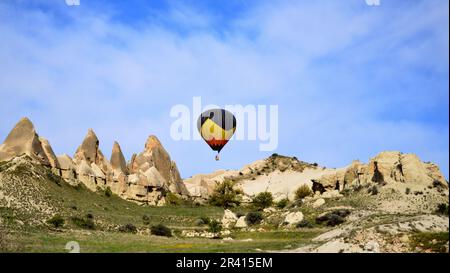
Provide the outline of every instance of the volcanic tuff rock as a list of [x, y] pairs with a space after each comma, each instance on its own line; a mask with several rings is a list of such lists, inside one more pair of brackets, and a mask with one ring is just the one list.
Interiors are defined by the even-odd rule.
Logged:
[[[213, 191], [215, 185], [227, 179], [235, 182], [237, 187], [244, 192], [243, 200], [250, 201], [252, 197], [261, 192], [267, 191], [272, 193], [276, 201], [286, 198], [294, 200], [296, 190], [302, 185], [308, 185], [316, 195], [306, 199], [313, 204], [317, 199], [340, 198], [346, 190], [358, 190], [363, 189], [373, 191], [373, 195], [382, 190], [387, 193], [394, 192], [401, 194], [391, 200], [382, 200], [381, 208], [385, 210], [396, 209], [400, 206], [404, 206], [403, 210], [414, 210], [425, 211], [434, 210], [438, 202], [444, 202], [448, 195], [448, 184], [440, 171], [438, 166], [432, 163], [422, 162], [415, 154], [405, 154], [395, 151], [387, 151], [379, 154], [373, 158], [366, 164], [359, 161], [353, 161], [349, 166], [337, 169], [321, 167], [316, 164], [309, 164], [296, 159], [275, 154], [264, 160], [259, 160], [237, 171], [217, 171], [211, 174], [203, 175], [196, 175], [184, 181], [192, 196], [199, 201], [205, 201]], [[414, 192], [419, 194], [432, 188], [437, 190], [429, 195], [430, 200], [426, 202], [416, 201], [414, 197], [405, 198], [405, 192]]]
[[[158, 138], [156, 136], [150, 135], [146, 141], [144, 151], [137, 155], [133, 155], [129, 165], [130, 171], [131, 174], [140, 175], [144, 174], [151, 180], [151, 176], [161, 176], [163, 179], [162, 183], [165, 188], [172, 192], [182, 195], [187, 195], [189, 194], [181, 178], [176, 165], [171, 159], [169, 155], [162, 145]], [[156, 170], [149, 170], [153, 165]]]
[[24, 154], [43, 165], [51, 167], [53, 172], [61, 177], [72, 185], [83, 183], [92, 191], [105, 190], [109, 187], [111, 191], [124, 199], [150, 205], [164, 205], [166, 192], [171, 192], [185, 198], [189, 194], [183, 183], [176, 166], [158, 139], [154, 136], [150, 136], [146, 142], [144, 151], [137, 156], [134, 156], [128, 166], [132, 166], [131, 171], [128, 167], [119, 144], [114, 142], [110, 162], [106, 159], [99, 147], [99, 141], [94, 131], [90, 128], [82, 143], [75, 152], [73, 159], [66, 154], [56, 157], [48, 141], [38, 136], [31, 121], [24, 117], [14, 128], [0, 147], [0, 161], [7, 161]]
[[112, 167], [113, 170], [117, 170], [125, 174], [128, 174], [128, 172], [125, 159], [120, 146], [117, 141], [115, 141], [113, 147], [110, 160]]
[[2, 145], [0, 145], [0, 161], [7, 161], [17, 156], [25, 154], [47, 166], [51, 165], [48, 155], [52, 156], [52, 160], [54, 164], [54, 155], [48, 143], [46, 141], [46, 151], [44, 150], [43, 145], [31, 122], [28, 118], [22, 118], [15, 126], [8, 135], [6, 139]]

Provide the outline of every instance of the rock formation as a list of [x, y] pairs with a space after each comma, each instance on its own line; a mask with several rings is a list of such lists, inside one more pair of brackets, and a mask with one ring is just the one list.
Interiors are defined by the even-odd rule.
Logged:
[[70, 157], [66, 154], [64, 154], [57, 157], [57, 160], [59, 164], [60, 172], [61, 177], [65, 180], [71, 184], [75, 185], [78, 184], [77, 181], [76, 167], [74, 163]]
[[111, 162], [112, 169], [125, 174], [128, 174], [127, 166], [126, 163], [125, 158], [123, 154], [120, 146], [117, 141], [115, 141], [113, 147], [111, 155], [110, 163]]
[[422, 187], [438, 183], [440, 185], [445, 188], [448, 188], [448, 184], [439, 169], [435, 164], [422, 162], [415, 154], [406, 154], [396, 151], [386, 151], [380, 153], [369, 161], [367, 165], [355, 160], [351, 165], [344, 169], [329, 175], [325, 175], [314, 181], [322, 186], [324, 190], [342, 190], [347, 187], [352, 186], [361, 186], [373, 183], [377, 185], [391, 185], [397, 183], [401, 183], [413, 187]]
[[6, 161], [11, 159], [17, 156], [25, 154], [38, 161], [44, 165], [51, 166], [51, 165], [48, 155], [49, 154], [52, 158], [54, 164], [54, 155], [51, 149], [52, 148], [48, 149], [49, 145], [46, 141], [46, 151], [44, 151], [43, 145], [31, 122], [28, 118], [22, 118], [15, 126], [9, 134], [4, 142], [0, 147], [0, 161]]
[[162, 145], [158, 138], [156, 136], [150, 135], [146, 141], [144, 151], [138, 154], [133, 156], [130, 162], [130, 172], [132, 175], [141, 176], [143, 175], [147, 177], [149, 181], [154, 181], [161, 176], [162, 180], [158, 181], [162, 187], [174, 193], [182, 195], [188, 195], [188, 192], [181, 178], [175, 163], [171, 159], [169, 155]]
[[73, 160], [77, 166], [76, 171], [78, 179], [86, 185], [90, 189], [94, 191], [98, 188], [105, 190], [112, 174], [112, 169], [111, 165], [104, 156], [99, 147], [99, 141], [95, 133], [92, 129], [89, 129], [87, 134], [82, 143], [78, 148], [75, 153]]
[[29, 156], [41, 164], [52, 168], [53, 173], [59, 175], [70, 184], [75, 185], [82, 183], [92, 191], [105, 190], [109, 187], [113, 193], [127, 200], [150, 205], [163, 205], [165, 201], [165, 195], [169, 192], [176, 194], [180, 197], [187, 198], [189, 193], [183, 183], [175, 163], [171, 159], [159, 140], [154, 136], [150, 136], [146, 142], [144, 151], [138, 155], [134, 154], [128, 166], [118, 142], [114, 142], [110, 162], [106, 159], [99, 147], [99, 139], [91, 128], [71, 159], [67, 154], [56, 157], [48, 141], [37, 134], [31, 121], [24, 117], [17, 124], [0, 147], [0, 161], [7, 161], [24, 154]]
[[259, 192], [268, 191], [274, 196], [275, 202], [284, 198], [294, 199], [296, 189], [303, 185], [309, 186], [319, 196], [316, 198], [332, 198], [342, 196], [341, 192], [347, 189], [375, 186], [380, 187], [384, 186], [404, 193], [407, 187], [409, 191], [420, 191], [428, 187], [440, 187], [448, 190], [448, 184], [436, 164], [422, 162], [415, 154], [406, 154], [396, 151], [386, 151], [379, 154], [373, 158], [366, 164], [356, 160], [346, 167], [336, 169], [321, 167], [316, 164], [309, 164], [289, 157], [274, 155], [264, 160], [259, 160], [237, 171], [217, 171], [211, 174], [201, 175], [196, 175], [184, 181], [192, 197], [200, 201], [206, 200], [211, 194], [216, 184], [227, 179], [236, 182], [236, 186], [242, 189], [244, 193], [244, 201], [249, 200]]

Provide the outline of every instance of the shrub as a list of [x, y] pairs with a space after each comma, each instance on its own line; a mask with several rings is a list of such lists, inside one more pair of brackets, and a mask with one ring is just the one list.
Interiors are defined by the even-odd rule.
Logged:
[[216, 234], [220, 232], [221, 232], [222, 228], [222, 224], [218, 221], [217, 220], [213, 220], [209, 222], [208, 227], [209, 227], [208, 230], [213, 233]]
[[373, 187], [368, 187], [370, 188], [366, 191], [370, 194], [373, 195], [377, 195], [379, 193], [378, 188], [376, 185], [371, 186]]
[[142, 218], [144, 224], [147, 225], [150, 223], [150, 217], [147, 215], [143, 215]]
[[195, 224], [198, 226], [206, 225], [210, 223], [210, 218], [208, 217], [201, 217], [195, 221]]
[[248, 225], [255, 225], [259, 224], [263, 220], [263, 216], [261, 212], [257, 211], [253, 211], [255, 212], [250, 212], [245, 216], [245, 220]]
[[282, 209], [286, 207], [289, 203], [289, 199], [285, 198], [283, 199], [282, 199], [275, 204], [275, 205], [278, 209]]
[[299, 228], [312, 228], [313, 226], [310, 222], [306, 220], [304, 220], [300, 221], [299, 223], [297, 223], [296, 227]]
[[107, 197], [111, 197], [113, 194], [111, 188], [108, 186], [105, 190], [105, 196]]
[[132, 224], [128, 223], [128, 224], [120, 226], [119, 229], [120, 232], [129, 233], [136, 233], [137, 231], [137, 227]]
[[151, 234], [159, 236], [162, 236], [171, 237], [172, 235], [171, 229], [166, 226], [162, 224], [158, 224], [151, 227]]
[[346, 209], [337, 209], [339, 210], [335, 210], [331, 213], [337, 215], [344, 218], [351, 214], [350, 210]]
[[95, 227], [94, 221], [93, 218], [87, 218], [89, 217], [84, 218], [76, 217], [72, 217], [71, 219], [73, 223], [77, 226], [81, 228], [88, 229], [94, 229]]
[[445, 203], [441, 203], [439, 205], [438, 204], [437, 213], [447, 215], [449, 215], [449, 206]]
[[316, 217], [316, 223], [319, 224], [325, 222], [327, 226], [335, 226], [340, 224], [344, 222], [344, 218], [348, 216], [350, 213], [350, 211], [346, 209], [339, 209], [321, 216]]
[[90, 219], [94, 219], [94, 215], [91, 213], [87, 213], [86, 216], [86, 218]]
[[212, 195], [209, 200], [210, 205], [218, 206], [226, 208], [235, 207], [240, 205], [240, 200], [239, 196], [242, 192], [239, 190], [234, 188], [235, 183], [228, 179], [226, 179], [222, 182], [217, 184]]
[[260, 193], [254, 197], [252, 202], [255, 208], [261, 210], [265, 208], [270, 207], [273, 203], [273, 198], [272, 193], [268, 192], [262, 192]]
[[55, 227], [56, 228], [62, 227], [63, 226], [65, 221], [64, 220], [60, 215], [56, 215], [51, 218], [47, 220], [47, 223]]
[[243, 211], [238, 211], [236, 213], [235, 211], [235, 215], [238, 217], [236, 218], [239, 218], [246, 215], [247, 214]]
[[177, 206], [182, 204], [182, 200], [176, 195], [174, 193], [168, 192], [165, 197], [166, 204], [173, 205]]
[[411, 193], [411, 189], [410, 188], [406, 188], [405, 190], [405, 194], [408, 195]]
[[295, 199], [300, 200], [304, 198], [313, 194], [312, 190], [306, 185], [302, 185], [296, 190], [295, 195]]
[[344, 221], [343, 217], [340, 216], [336, 214], [331, 214], [329, 217], [328, 221], [327, 222], [327, 226], [335, 226], [340, 224], [344, 222]]

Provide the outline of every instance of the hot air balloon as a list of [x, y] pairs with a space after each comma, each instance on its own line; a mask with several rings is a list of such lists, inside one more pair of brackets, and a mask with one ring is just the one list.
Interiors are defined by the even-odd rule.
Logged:
[[216, 160], [219, 160], [219, 154], [222, 149], [233, 135], [236, 129], [236, 119], [234, 115], [230, 112], [224, 109], [212, 109], [206, 111], [202, 113], [198, 119], [197, 124], [198, 129], [202, 137], [211, 148], [212, 150], [217, 151]]

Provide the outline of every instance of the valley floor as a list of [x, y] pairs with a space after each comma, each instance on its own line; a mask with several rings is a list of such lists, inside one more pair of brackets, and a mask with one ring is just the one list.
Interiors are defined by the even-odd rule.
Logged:
[[258, 252], [270, 250], [281, 250], [292, 249], [303, 245], [318, 234], [318, 231], [312, 231], [302, 232], [298, 231], [280, 232], [276, 231], [266, 232], [255, 232], [251, 233], [245, 232], [237, 232], [232, 234], [234, 239], [231, 241], [220, 239], [174, 237], [170, 238], [151, 235], [96, 231], [85, 232], [75, 231], [56, 232], [38, 231], [33, 232], [17, 233], [11, 235], [10, 240], [14, 240], [15, 251], [24, 252], [68, 252], [65, 245], [69, 242], [74, 241], [78, 243], [80, 247], [80, 252], [134, 252], [167, 252], [171, 253], [186, 252], [224, 252], [228, 253], [239, 252]]

